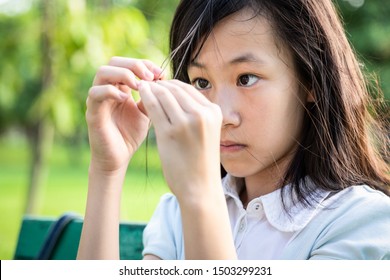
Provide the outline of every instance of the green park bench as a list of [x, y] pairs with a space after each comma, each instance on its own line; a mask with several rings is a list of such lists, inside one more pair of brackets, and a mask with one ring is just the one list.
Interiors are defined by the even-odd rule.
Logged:
[[[72, 260], [76, 259], [77, 251], [83, 222], [82, 218], [75, 215], [66, 214], [57, 219], [32, 216], [24, 216], [19, 235], [16, 249], [14, 257], [15, 260], [35, 260], [39, 259], [54, 260]], [[135, 260], [142, 259], [142, 251], [143, 247], [142, 240], [142, 234], [146, 224], [142, 223], [128, 223], [122, 222], [120, 225], [120, 258], [126, 260]]]

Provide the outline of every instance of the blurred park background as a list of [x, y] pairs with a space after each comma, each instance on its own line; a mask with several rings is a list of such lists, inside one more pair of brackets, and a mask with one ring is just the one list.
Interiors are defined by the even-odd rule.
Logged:
[[[85, 117], [85, 99], [97, 68], [108, 61], [113, 56], [147, 58], [162, 66], [168, 54], [168, 38], [169, 26], [178, 0], [0, 0], [0, 259], [12, 259], [22, 218], [25, 214], [56, 217], [68, 211], [83, 215], [86, 199], [89, 153]], [[336, 0], [344, 19], [349, 38], [357, 52], [366, 72], [376, 75], [387, 100], [390, 100], [390, 0]], [[146, 222], [152, 214], [161, 194], [169, 191], [163, 179], [154, 140], [151, 136], [146, 147], [142, 148], [131, 163], [125, 184], [122, 206], [122, 220]]]

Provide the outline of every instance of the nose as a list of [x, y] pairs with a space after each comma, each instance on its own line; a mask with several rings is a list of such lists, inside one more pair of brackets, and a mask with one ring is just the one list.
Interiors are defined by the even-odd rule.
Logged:
[[231, 89], [227, 87], [223, 87], [212, 94], [210, 101], [216, 104], [221, 108], [222, 116], [223, 116], [222, 127], [232, 127], [239, 126], [241, 122], [240, 106], [239, 97], [238, 93]]

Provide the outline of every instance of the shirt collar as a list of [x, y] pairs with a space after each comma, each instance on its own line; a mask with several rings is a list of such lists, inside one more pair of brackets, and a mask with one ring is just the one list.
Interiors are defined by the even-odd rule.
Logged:
[[[291, 197], [290, 192], [291, 186], [286, 184], [283, 198], [286, 206], [289, 209], [288, 214], [284, 209], [281, 197], [281, 189], [276, 190], [273, 192], [259, 197], [255, 199], [262, 204], [266, 218], [271, 225], [280, 231], [287, 232], [291, 232], [298, 231], [304, 228], [312, 219], [316, 215], [318, 211], [324, 207], [322, 204], [325, 199], [331, 192], [318, 189], [313, 196], [313, 198], [308, 198], [312, 206], [306, 206], [301, 203], [296, 202], [295, 198], [295, 194], [293, 191], [293, 198]], [[242, 204], [239, 197], [240, 189], [242, 186], [242, 179], [234, 177], [228, 174], [223, 179], [222, 183], [225, 195], [225, 197], [234, 199], [237, 206], [243, 208]], [[314, 184], [309, 178], [305, 178], [307, 184]]]

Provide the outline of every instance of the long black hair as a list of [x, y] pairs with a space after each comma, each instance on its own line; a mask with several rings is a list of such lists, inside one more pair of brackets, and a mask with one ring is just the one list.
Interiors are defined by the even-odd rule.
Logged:
[[[281, 181], [281, 187], [288, 183], [296, 193], [299, 201], [309, 205], [316, 188], [337, 192], [352, 185], [365, 184], [389, 194], [390, 184], [387, 147], [389, 142], [383, 126], [376, 119], [375, 111], [371, 103], [367, 84], [356, 57], [347, 39], [340, 18], [331, 0], [182, 0], [177, 9], [172, 24], [170, 36], [170, 44], [173, 73], [177, 79], [189, 83], [187, 69], [192, 59], [200, 49], [216, 25], [223, 19], [245, 8], [250, 9], [257, 15], [266, 17], [272, 25], [276, 36], [289, 48], [293, 56], [301, 88], [314, 96], [314, 102], [307, 104], [301, 138], [297, 151]], [[308, 176], [314, 184], [306, 184], [304, 179]]]

